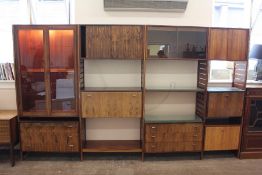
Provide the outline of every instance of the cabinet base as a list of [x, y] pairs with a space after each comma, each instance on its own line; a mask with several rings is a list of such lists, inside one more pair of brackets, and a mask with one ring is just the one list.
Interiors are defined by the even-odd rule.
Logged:
[[240, 155], [240, 159], [262, 159], [262, 152], [241, 152]]

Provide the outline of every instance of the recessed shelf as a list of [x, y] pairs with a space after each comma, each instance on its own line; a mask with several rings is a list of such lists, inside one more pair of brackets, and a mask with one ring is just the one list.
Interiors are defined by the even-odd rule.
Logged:
[[149, 92], [199, 92], [204, 91], [204, 89], [198, 88], [184, 87], [180, 87], [182, 88], [146, 88], [145, 90]]
[[142, 88], [140, 87], [85, 87], [81, 89], [81, 91], [92, 92], [104, 92], [102, 91], [109, 92], [133, 92], [142, 91]]
[[202, 120], [199, 116], [195, 115], [187, 115], [189, 116], [177, 115], [164, 116], [156, 115], [145, 115], [144, 119], [145, 121], [145, 123], [201, 123], [202, 121]]
[[235, 87], [208, 87], [207, 90], [209, 92], [243, 92], [246, 91]]
[[87, 140], [89, 141], [85, 141], [85, 143], [82, 149], [83, 152], [142, 152], [141, 143], [141, 141], [139, 140]]
[[[50, 72], [52, 73], [57, 72], [74, 72], [74, 69], [64, 68], [50, 68]], [[44, 73], [45, 69], [44, 71], [44, 68], [36, 68], [30, 69], [32, 68], [28, 69], [27, 68], [27, 72], [37, 72], [35, 73], [40, 72]]]

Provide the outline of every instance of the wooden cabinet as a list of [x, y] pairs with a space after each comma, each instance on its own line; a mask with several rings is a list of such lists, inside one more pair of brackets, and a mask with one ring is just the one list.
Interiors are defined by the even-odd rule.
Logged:
[[110, 25], [105, 26], [86, 26], [86, 48], [87, 58], [92, 59], [142, 59], [144, 56], [144, 32], [142, 26], [128, 26]]
[[202, 139], [203, 125], [201, 124], [193, 124], [190, 123], [186, 124], [146, 124], [145, 127], [145, 152], [149, 153], [160, 152], [158, 153], [165, 152], [172, 152], [195, 151], [201, 151], [202, 147]]
[[204, 150], [206, 151], [225, 150], [238, 150], [239, 148], [240, 130], [240, 126], [238, 125], [235, 126], [231, 125], [224, 125], [220, 126], [206, 126], [205, 135], [205, 141]]
[[142, 93], [140, 92], [82, 92], [81, 98], [82, 102], [82, 117], [85, 118], [90, 118], [95, 117], [93, 118], [106, 117], [141, 117], [142, 113]]
[[77, 116], [78, 112], [78, 101], [76, 97], [78, 96], [77, 79], [78, 75], [77, 68], [77, 26], [48, 26], [42, 25], [40, 26], [14, 26], [14, 36], [16, 74], [18, 110], [20, 116], [71, 116]]
[[242, 115], [244, 100], [244, 92], [221, 92], [217, 93], [208, 93], [208, 110], [207, 117], [210, 118], [237, 117], [241, 117]]
[[243, 61], [247, 60], [248, 49], [249, 31], [248, 29], [230, 29], [214, 28], [210, 28], [209, 32], [208, 49], [208, 59], [213, 60], [218, 60], [239, 61]]
[[14, 148], [18, 141], [17, 124], [17, 113], [16, 111], [4, 110], [0, 110], [0, 146], [4, 145], [5, 146], [9, 146], [10, 148], [10, 162], [13, 167], [15, 165]]
[[240, 157], [243, 158], [261, 158], [262, 156], [262, 120], [261, 116], [262, 106], [262, 90], [260, 85], [254, 85], [252, 86], [247, 88], [246, 96], [245, 101], [245, 113], [243, 119], [243, 124], [242, 141]]
[[30, 151], [51, 152], [79, 152], [79, 131], [78, 122], [21, 122], [20, 125], [21, 143], [21, 147], [22, 151]]

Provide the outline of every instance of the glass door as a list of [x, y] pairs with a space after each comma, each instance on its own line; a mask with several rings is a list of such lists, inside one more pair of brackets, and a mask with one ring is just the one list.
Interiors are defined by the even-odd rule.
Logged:
[[247, 104], [248, 106], [249, 104], [249, 109], [247, 121], [248, 127], [247, 125], [248, 132], [262, 132], [262, 99], [255, 98], [251, 98]]
[[62, 114], [66, 116], [69, 115], [69, 116], [76, 113], [76, 80], [75, 64], [76, 56], [75, 29], [69, 28], [62, 29], [58, 29], [54, 28], [55, 29], [49, 29], [49, 54], [50, 58], [49, 62], [50, 68], [50, 84], [51, 106], [51, 115], [57, 115]]
[[24, 115], [40, 115], [47, 114], [47, 101], [46, 96], [45, 69], [44, 34], [44, 30], [39, 28], [33, 29], [32, 28], [28, 29], [19, 29], [17, 34], [18, 36], [18, 57], [19, 55], [18, 64], [18, 70], [20, 70], [18, 75], [18, 79], [20, 82], [20, 89], [21, 107]]

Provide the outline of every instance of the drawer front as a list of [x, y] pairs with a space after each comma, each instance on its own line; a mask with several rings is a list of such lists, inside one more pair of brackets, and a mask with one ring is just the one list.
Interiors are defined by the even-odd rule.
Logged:
[[10, 125], [9, 121], [0, 121], [0, 143], [2, 144], [9, 143], [11, 142], [10, 131]]
[[34, 151], [55, 152], [78, 152], [79, 150], [79, 137], [78, 130], [79, 130], [77, 122], [65, 122], [61, 123], [21, 123], [20, 126], [21, 142], [22, 150], [25, 151]]
[[142, 111], [142, 93], [140, 92], [82, 92], [81, 99], [82, 97], [82, 116], [83, 118], [116, 117], [141, 117]]
[[202, 142], [197, 141], [199, 142], [170, 142], [152, 143], [145, 143], [145, 152], [148, 153], [155, 153], [172, 152], [184, 152], [189, 151], [187, 152], [194, 151], [201, 151], [202, 143]]
[[242, 116], [242, 113], [244, 101], [244, 92], [240, 92], [235, 93], [209, 93], [208, 100], [208, 113], [207, 117], [212, 118], [212, 117], [216, 118], [223, 117], [229, 117]]
[[208, 126], [206, 127], [205, 138], [205, 144], [204, 149], [205, 151], [226, 150], [238, 150], [239, 145], [240, 131], [240, 126]]
[[247, 89], [246, 95], [249, 96], [255, 96], [262, 97], [262, 90], [260, 89]]
[[254, 135], [246, 135], [244, 139], [244, 145], [243, 147], [244, 151], [261, 151], [262, 149], [262, 136], [261, 134], [258, 134]]
[[145, 137], [146, 142], [180, 142], [180, 141], [184, 142], [197, 141], [201, 141], [202, 139], [202, 135], [203, 125], [201, 124], [146, 124]]

